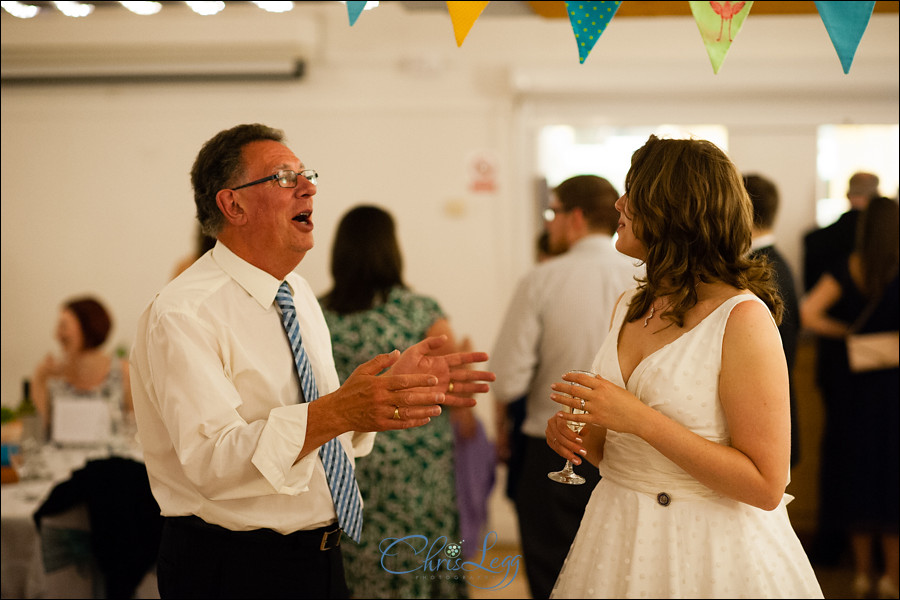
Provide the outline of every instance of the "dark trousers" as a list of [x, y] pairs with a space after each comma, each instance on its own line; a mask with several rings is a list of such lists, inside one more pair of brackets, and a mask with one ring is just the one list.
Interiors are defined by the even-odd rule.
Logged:
[[165, 520], [157, 565], [160, 598], [210, 598], [348, 598], [340, 546], [321, 551], [322, 532], [298, 532], [285, 536], [272, 530], [232, 531], [206, 523], [196, 517], [174, 517]]
[[581, 522], [585, 507], [594, 488], [600, 479], [597, 469], [585, 461], [574, 470], [586, 479], [586, 483], [581, 485], [562, 484], [549, 479], [546, 473], [562, 470], [565, 460], [548, 447], [545, 439], [526, 436], [523, 458], [514, 500], [517, 512], [524, 563], [532, 598], [541, 599], [549, 597]]

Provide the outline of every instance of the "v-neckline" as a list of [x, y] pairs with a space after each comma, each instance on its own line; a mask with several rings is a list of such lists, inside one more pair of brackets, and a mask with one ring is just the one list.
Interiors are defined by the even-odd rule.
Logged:
[[634, 375], [648, 360], [690, 334], [696, 330], [723, 307], [728, 302], [736, 297], [745, 296], [752, 299], [754, 296], [745, 292], [741, 292], [725, 299], [692, 327], [675, 338], [642, 358], [633, 368], [627, 379], [625, 378], [622, 367], [619, 353], [622, 331], [625, 324], [624, 317], [617, 333], [616, 346], [616, 362], [620, 377], [626, 388], [627, 389]]

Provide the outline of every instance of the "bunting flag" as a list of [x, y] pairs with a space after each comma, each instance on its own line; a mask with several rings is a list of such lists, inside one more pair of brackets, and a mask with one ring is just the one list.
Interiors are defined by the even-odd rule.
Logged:
[[875, 1], [820, 1], [816, 0], [815, 4], [842, 65], [844, 73], [848, 74], [861, 38], [866, 29], [875, 6]]
[[742, 2], [690, 1], [689, 4], [707, 50], [714, 72], [717, 73], [752, 6], [752, 1]]
[[565, 4], [578, 48], [580, 63], [584, 63], [595, 44], [614, 16], [620, 5], [621, 1], [591, 1], [567, 0]]
[[448, 1], [446, 3], [453, 24], [457, 45], [461, 47], [470, 30], [489, 2], [489, 1]]
[[350, 26], [352, 27], [364, 9], [368, 1], [352, 1], [348, 0], [346, 3], [348, 12]]

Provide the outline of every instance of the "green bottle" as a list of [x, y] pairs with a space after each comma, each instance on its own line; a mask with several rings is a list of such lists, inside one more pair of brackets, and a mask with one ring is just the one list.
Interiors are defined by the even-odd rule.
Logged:
[[21, 401], [17, 411], [19, 417], [31, 416], [36, 414], [36, 408], [30, 393], [30, 380], [26, 378], [23, 381], [23, 393]]

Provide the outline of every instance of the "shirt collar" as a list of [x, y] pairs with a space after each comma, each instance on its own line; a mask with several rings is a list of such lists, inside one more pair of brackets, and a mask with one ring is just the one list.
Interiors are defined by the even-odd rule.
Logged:
[[[265, 309], [272, 306], [277, 292], [281, 282], [266, 272], [258, 268], [236, 255], [223, 243], [217, 242], [212, 251], [212, 257], [219, 266], [239, 285]], [[297, 286], [291, 285], [292, 290]]]
[[774, 246], [775, 240], [775, 234], [769, 233], [753, 238], [751, 242], [751, 251], [770, 246]]
[[570, 251], [583, 248], [593, 252], [595, 247], [602, 246], [605, 248], [614, 248], [612, 240], [612, 236], [601, 233], [591, 233], [579, 239], [570, 247]]

